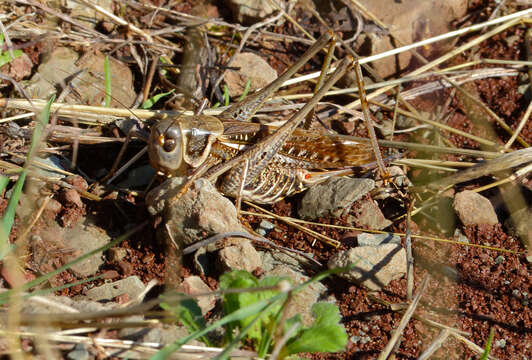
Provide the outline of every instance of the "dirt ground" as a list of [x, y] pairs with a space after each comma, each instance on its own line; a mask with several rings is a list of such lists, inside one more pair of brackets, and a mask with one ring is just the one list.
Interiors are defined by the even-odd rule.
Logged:
[[[409, 227], [413, 234], [452, 239], [457, 226], [472, 244], [485, 245], [510, 250], [519, 254], [497, 252], [489, 249], [417, 239], [413, 243], [416, 289], [425, 276], [430, 276], [429, 284], [415, 313], [417, 318], [410, 321], [403, 333], [395, 355], [397, 359], [415, 359], [442, 331], [428, 324], [425, 318], [469, 333], [464, 337], [484, 348], [491, 329], [495, 331], [491, 355], [499, 359], [523, 360], [532, 358], [532, 313], [529, 297], [532, 292], [531, 266], [526, 259], [524, 246], [505, 224], [512, 209], [505, 203], [506, 195], [518, 191], [530, 207], [530, 186], [514, 182], [482, 192], [494, 205], [500, 223], [496, 225], [445, 226], [445, 210], [455, 193], [492, 183], [493, 179], [488, 176], [457, 185], [445, 194], [439, 207], [427, 210], [432, 216], [414, 215]], [[50, 220], [56, 220], [64, 226], [74, 223], [81, 217], [90, 216], [96, 225], [113, 236], [123, 234], [126, 224], [138, 224], [148, 220], [149, 225], [118, 246], [125, 250], [125, 256], [116, 261], [106, 260], [95, 275], [100, 279], [60, 290], [55, 294], [73, 297], [84, 293], [93, 286], [136, 275], [145, 283], [155, 278], [163, 284], [165, 277], [166, 248], [156, 239], [155, 230], [160, 219], [152, 219], [146, 210], [143, 197], [105, 189], [98, 193], [104, 200], [93, 201], [83, 198], [81, 207], [70, 198], [70, 194], [58, 186], [48, 189], [56, 203], [56, 211], [47, 209], [33, 227], [32, 233], [42, 233]], [[391, 304], [406, 304], [406, 278], [392, 281], [383, 291], [371, 292], [362, 287], [337, 278], [324, 280], [329, 292], [335, 297], [350, 339], [347, 350], [339, 354], [309, 354], [314, 359], [375, 359], [388, 342], [402, 317], [402, 312], [393, 310]], [[504, 144], [509, 138], [509, 134], [490, 118], [488, 127], [480, 127], [473, 122], [470, 114], [478, 111], [453, 89], [444, 89], [417, 98], [409, 102], [420, 112], [431, 114], [447, 112], [446, 125]], [[524, 93], [519, 92], [519, 76], [489, 78], [470, 82], [465, 86], [513, 129], [517, 127], [531, 101], [530, 88]], [[518, 25], [482, 42], [472, 50], [455, 57], [443, 67], [460, 64], [475, 58], [531, 61], [525, 40], [526, 25]], [[338, 250], [320, 242], [308, 235], [277, 220], [270, 220], [276, 228], [266, 236], [277, 244], [313, 254], [316, 260], [324, 263]], [[101, 168], [109, 169], [120, 149], [120, 143], [80, 144], [77, 161], [84, 174], [94, 179]], [[250, 43], [248, 50], [260, 54], [279, 73], [300, 56], [305, 46], [292, 42], [268, 42], [269, 49], [262, 48], [260, 40]], [[34, 248], [26, 254], [25, 276], [29, 281], [41, 273], [57, 268], [66, 262], [60, 244], [43, 244], [46, 251], [37, 261]], [[455, 338], [450, 336], [433, 358], [448, 359], [479, 358], [477, 354]], [[461, 26], [487, 21], [496, 5], [493, 1], [473, 1], [464, 20], [455, 24]], [[37, 37], [23, 41], [17, 38], [15, 45], [29, 44], [22, 49], [31, 61], [33, 73], [38, 66], [44, 51], [52, 45]], [[308, 227], [342, 242], [341, 249], [348, 249], [354, 242], [356, 231], [309, 225]], [[302, 195], [297, 195], [265, 208], [279, 215], [297, 217], [297, 208]], [[1, 131], [0, 138], [2, 154], [27, 151], [29, 142], [9, 137], [7, 132]], [[482, 145], [471, 139], [442, 131], [440, 135], [457, 148], [484, 150]], [[349, 124], [341, 119], [331, 120], [331, 126], [346, 135], [366, 136], [365, 126]], [[416, 186], [443, 175], [439, 171], [412, 169], [407, 174]], [[387, 199], [378, 203], [384, 214], [403, 214], [404, 210], [402, 200]], [[64, 271], [49, 282], [54, 287], [82, 280], [70, 271]], [[276, 34], [300, 34], [289, 21], [272, 28]], [[115, 51], [114, 56], [135, 63], [129, 46]], [[320, 223], [349, 226], [348, 214], [338, 219], [322, 218]], [[524, 141], [532, 144], [532, 122], [528, 121], [520, 133]], [[126, 19], [137, 17], [146, 25], [148, 21], [140, 11], [130, 8], [124, 10]], [[231, 19], [227, 9], [215, 2], [209, 9], [225, 19]], [[302, 26], [315, 30], [310, 15], [299, 9]], [[399, 134], [394, 140], [421, 142], [426, 140], [417, 135]], [[9, 240], [16, 242], [23, 226], [17, 217]], [[188, 13], [193, 12], [191, 2], [184, 1], [174, 6], [173, 10]], [[189, 256], [183, 260], [183, 275], [196, 274]], [[402, 218], [392, 224], [391, 231], [406, 232], [406, 219]], [[15, 97], [13, 86], [6, 85], [0, 88], [0, 97]], [[245, 214], [244, 220], [256, 229], [262, 218]], [[406, 83], [403, 87], [405, 91], [430, 81], [430, 78]], [[201, 276], [213, 291], [219, 285], [216, 277]], [[128, 159], [144, 145], [135, 141], [126, 153]], [[443, 156], [439, 159], [458, 161], [477, 160], [456, 155]], [[320, 70], [317, 61], [311, 61], [302, 72]], [[213, 40], [214, 45], [231, 39], [228, 32]], [[0, 214], [4, 212], [8, 197], [5, 192], [0, 200]], [[140, 75], [135, 75], [135, 90], [140, 92], [143, 85]], [[469, 35], [458, 39], [453, 46], [457, 47], [470, 40]], [[389, 121], [393, 116], [393, 111], [381, 111], [382, 118]], [[57, 151], [70, 156], [72, 147], [67, 146]], [[477, 69], [499, 66], [480, 63], [472, 67]], [[411, 151], [403, 156], [422, 157], [423, 153]], [[10, 287], [4, 273], [0, 288]], [[118, 29], [116, 39], [125, 39], [127, 35]], [[90, 183], [87, 191], [96, 193], [97, 187]], [[2, 117], [12, 116], [15, 112], [3, 110]], [[257, 212], [254, 208], [243, 204], [244, 211]], [[79, 181], [78, 189], [88, 186], [75, 178], [70, 182]], [[140, 164], [148, 164], [148, 157], [140, 158]], [[105, 135], [113, 137], [112, 131], [104, 130]], [[520, 149], [521, 145], [515, 142], [512, 149]], [[156, 83], [154, 87], [165, 88], [164, 84]], [[43, 11], [37, 11], [44, 23]], [[101, 46], [104, 52], [112, 47]], [[156, 106], [176, 106], [160, 103]], [[20, 6], [18, 11], [29, 11]]]

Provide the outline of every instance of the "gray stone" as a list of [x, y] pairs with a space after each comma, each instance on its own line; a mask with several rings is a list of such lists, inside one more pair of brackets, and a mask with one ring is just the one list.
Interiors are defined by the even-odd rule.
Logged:
[[78, 343], [74, 348], [74, 350], [73, 350], [67, 354], [67, 359], [72, 360], [86, 360], [90, 359], [90, 355], [85, 344], [81, 343]]
[[[91, 225], [85, 225], [84, 221], [78, 222], [69, 228], [64, 228], [60, 226], [54, 221], [49, 221], [48, 226], [39, 232], [39, 237], [33, 238], [40, 241], [32, 241], [30, 244], [36, 263], [41, 264], [47, 264], [53, 262], [49, 255], [52, 250], [63, 253], [63, 257], [64, 263], [72, 261], [82, 255], [90, 252], [107, 244], [111, 239], [103, 230], [98, 227]], [[102, 252], [99, 252], [70, 267], [70, 270], [74, 271], [79, 277], [87, 277], [97, 272], [104, 261]]]
[[262, 266], [262, 263], [260, 255], [255, 249], [249, 240], [235, 239], [234, 245], [226, 246], [218, 252], [218, 260], [223, 270], [245, 270], [249, 272], [252, 272]]
[[264, 219], [260, 222], [260, 223], [257, 229], [255, 230], [259, 235], [264, 236], [268, 234], [269, 232], [275, 228], [275, 225], [268, 221]]
[[29, 298], [23, 302], [21, 312], [28, 315], [35, 314], [57, 314], [83, 312], [87, 313], [91, 313], [110, 310], [117, 308], [120, 305], [112, 302], [110, 302], [104, 304], [97, 302], [84, 299], [86, 298], [74, 299], [64, 296], [46, 295], [41, 298]]
[[250, 53], [241, 53], [236, 56], [231, 64], [232, 67], [239, 68], [239, 70], [226, 70], [224, 73], [224, 80], [228, 89], [230, 97], [240, 96], [244, 92], [247, 82], [250, 81], [250, 86], [249, 91], [254, 91], [264, 87], [277, 78], [277, 73], [266, 61], [256, 54]]
[[117, 262], [124, 259], [127, 255], [127, 249], [119, 247], [112, 247], [114, 248], [110, 248], [107, 252], [107, 257], [109, 261]]
[[[71, 256], [67, 256], [68, 261], [72, 261], [80, 255], [85, 254], [105, 245], [109, 243], [111, 240], [107, 233], [100, 228], [92, 225], [85, 225], [81, 223], [77, 223], [71, 228], [64, 228], [64, 233], [65, 245], [77, 251]], [[100, 266], [103, 264], [104, 260], [101, 252], [91, 256], [79, 263], [73, 265], [70, 269], [82, 277], [89, 276], [97, 272]]]
[[[211, 289], [203, 281], [199, 276], [190, 276], [183, 279], [183, 281], [180, 285], [178, 290], [188, 295], [203, 294], [211, 292]], [[203, 315], [213, 309], [216, 303], [216, 298], [213, 294], [206, 296], [206, 295], [195, 297], [201, 310]]]
[[[184, 326], [179, 326], [168, 324], [162, 324], [160, 323], [151, 328], [146, 327], [140, 328], [127, 328], [119, 330], [119, 338], [125, 340], [130, 340], [143, 343], [152, 343], [165, 345], [170, 344], [189, 335], [189, 333]], [[126, 351], [123, 349], [117, 349], [115, 350], [107, 349], [107, 355], [124, 358], [137, 359], [146, 358], [146, 352]], [[186, 345], [204, 346], [206, 345], [196, 340], [192, 340]], [[143, 316], [129, 317], [127, 321], [143, 321]]]
[[370, 179], [361, 179], [345, 178], [332, 178], [325, 182], [314, 186], [307, 191], [303, 197], [299, 210], [300, 217], [308, 219], [316, 219], [322, 216], [328, 215], [336, 217], [340, 216], [350, 208], [352, 204], [373, 189], [375, 185], [374, 181]]
[[394, 244], [385, 244], [377, 246], [365, 246], [353, 248], [349, 250], [340, 252], [332, 256], [328, 263], [329, 269], [354, 265], [353, 270], [339, 274], [339, 276], [348, 280], [362, 285], [372, 290], [380, 290], [389, 284], [392, 280], [400, 278], [406, 273], [406, 252], [400, 245]]
[[[238, 22], [246, 25], [250, 25], [259, 21], [264, 18], [273, 13], [277, 9], [267, 0], [226, 0], [225, 3], [232, 11], [234, 19]], [[281, 1], [276, 3], [282, 3]]]
[[[82, 2], [70, 0], [66, 0], [64, 5], [69, 11], [69, 16], [78, 21], [89, 27], [94, 27], [97, 21], [102, 20], [107, 20], [105, 15], [97, 11], [93, 8], [82, 3]], [[94, 0], [90, 2], [108, 11], [109, 13], [113, 13], [112, 0]]]
[[[294, 294], [285, 311], [285, 316], [289, 318], [298, 314], [301, 315], [302, 321], [305, 326], [310, 326], [313, 321], [313, 316], [311, 311], [312, 305], [319, 301], [327, 292], [327, 288], [321, 282], [315, 282]], [[294, 270], [286, 266], [281, 265], [270, 271], [264, 273], [263, 277], [269, 276], [288, 277], [293, 285], [298, 285], [308, 280], [309, 278], [301, 273]]]
[[457, 228], [456, 230], [455, 228], [454, 239], [457, 241], [465, 243], [470, 243], [469, 239], [463, 234], [461, 230]]
[[[395, 37], [408, 44], [447, 32], [451, 30], [450, 23], [454, 19], [462, 17], [467, 12], [467, 2], [459, 0], [445, 1], [428, 1], [406, 0], [399, 1], [379, 0], [361, 0], [362, 5], [375, 15], [392, 30]], [[367, 25], [356, 41], [356, 51], [364, 56], [378, 54], [396, 48], [397, 44], [392, 40], [387, 31], [380, 29], [373, 29]], [[380, 76], [386, 78], [406, 68], [410, 64], [411, 52], [404, 52], [398, 55], [385, 58], [373, 62], [375, 69]], [[440, 42], [421, 49], [423, 55], [428, 56], [436, 52], [445, 52], [452, 42]]]
[[390, 243], [401, 245], [401, 240], [399, 236], [390, 233], [384, 234], [380, 234], [362, 233], [357, 236], [357, 240], [358, 246], [376, 246], [384, 244], [392, 244]]
[[110, 283], [107, 283], [97, 287], [88, 290], [85, 296], [88, 300], [95, 301], [107, 300], [111, 300], [122, 294], [128, 294], [130, 301], [135, 299], [145, 290], [145, 286], [140, 279], [136, 276], [130, 276], [130, 277]]
[[265, 271], [270, 271], [279, 266], [284, 266], [288, 267], [297, 272], [303, 272], [302, 264], [308, 264], [308, 260], [295, 254], [292, 256], [280, 251], [276, 250], [268, 250], [270, 251], [259, 252], [262, 258], [262, 269]]
[[[68, 103], [95, 105], [102, 105], [105, 97], [104, 55], [96, 51], [87, 52], [81, 59], [76, 51], [66, 47], [54, 47], [50, 53], [45, 54], [34, 76], [27, 82], [25, 89], [32, 98], [48, 99], [51, 95], [57, 91], [56, 87], [62, 87], [65, 82], [74, 86], [76, 90], [67, 95], [64, 101]], [[110, 57], [109, 64], [110, 68], [112, 92], [113, 98], [111, 102], [111, 107], [132, 106], [135, 100], [135, 92], [133, 86], [133, 76], [128, 66]]]
[[[42, 158], [37, 159], [39, 162], [48, 166], [47, 168], [36, 165], [38, 171], [43, 177], [50, 178], [60, 179], [67, 176], [59, 172], [61, 171], [65, 171], [68, 167], [65, 160], [61, 158], [56, 155], [52, 154], [52, 155]], [[53, 169], [57, 169], [58, 171], [54, 171]]]
[[358, 202], [356, 210], [351, 212], [355, 214], [347, 217], [348, 222], [354, 224], [359, 227], [375, 230], [380, 230], [384, 229], [392, 224], [392, 222], [385, 218], [377, 203], [373, 199], [369, 198], [364, 198]]
[[161, 213], [165, 224], [162, 228], [162, 236], [167, 239], [173, 239], [178, 247], [182, 248], [213, 235], [234, 231], [245, 231], [237, 218], [236, 209], [230, 200], [222, 196], [208, 180], [202, 179], [196, 180], [186, 193], [177, 200], [173, 199], [180, 189], [182, 179], [172, 177], [153, 190], [147, 195], [146, 200], [149, 212], [153, 215]]
[[506, 260], [504, 256], [499, 255], [499, 257], [498, 255], [495, 259], [495, 263], [497, 264], [500, 264], [504, 262]]
[[455, 195], [453, 203], [453, 207], [458, 217], [464, 225], [472, 225], [483, 224], [494, 225], [498, 223], [498, 219], [494, 209], [490, 201], [483, 196], [473, 191], [465, 190]]

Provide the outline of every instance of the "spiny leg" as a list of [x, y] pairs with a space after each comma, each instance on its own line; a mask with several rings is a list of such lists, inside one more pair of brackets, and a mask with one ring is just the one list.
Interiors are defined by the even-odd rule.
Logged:
[[[331, 62], [334, 52], [336, 42], [334, 38], [330, 41], [328, 49], [327, 55], [322, 66], [321, 74], [317, 83], [314, 90], [315, 95], [323, 85], [330, 67]], [[237, 214], [239, 215], [241, 207], [241, 203], [242, 197], [245, 187], [247, 183], [248, 172], [250, 163], [249, 158], [245, 158], [242, 168], [239, 187], [236, 196], [236, 202]], [[311, 121], [314, 116], [314, 106], [311, 111], [307, 114], [304, 126], [305, 128], [310, 126]], [[283, 74], [281, 79], [284, 83], [284, 77], [290, 75], [290, 72], [294, 71], [295, 67], [294, 65], [291, 69]], [[273, 151], [274, 155], [278, 149]], [[266, 89], [269, 91], [275, 91], [270, 89]], [[274, 86], [278, 88], [275, 84]]]
[[231, 106], [219, 115], [223, 119], [243, 121], [248, 121], [264, 103], [276, 90], [280, 88], [283, 83], [289, 79], [305, 64], [318, 52], [322, 49], [333, 36], [332, 32], [326, 32], [288, 69], [280, 76], [266, 87], [245, 98], [244, 100]]
[[314, 107], [325, 94], [346, 72], [353, 59], [349, 58], [341, 61], [336, 70], [329, 78], [320, 90], [316, 94], [303, 108], [272, 134], [253, 145], [244, 151], [238, 156], [209, 170], [206, 177], [212, 182], [221, 175], [229, 170], [231, 170], [227, 177], [227, 182], [223, 184], [224, 188], [223, 192], [235, 194], [239, 187], [239, 181], [242, 171], [242, 162], [245, 160], [249, 161], [249, 169], [247, 178], [252, 180], [263, 170], [300, 123], [305, 119], [305, 117]]
[[[328, 72], [334, 54], [334, 50], [336, 43], [336, 38], [333, 38], [331, 41], [322, 67], [320, 76], [315, 86], [314, 91], [315, 95], [322, 86]], [[305, 122], [303, 128], [307, 130], [311, 127], [312, 120], [315, 114], [315, 109], [311, 109], [313, 110], [306, 116]]]
[[[131, 160], [123, 166], [117, 171], [119, 165], [124, 155], [128, 145], [134, 136], [138, 137], [147, 142], [149, 137], [144, 133], [133, 128], [128, 131], [128, 132], [125, 140], [120, 150], [118, 155], [113, 164], [108, 174], [103, 178], [99, 181], [102, 183], [106, 182], [107, 184], [111, 183], [114, 179], [122, 173], [127, 167], [131, 165]], [[135, 161], [148, 150], [146, 146], [138, 154], [134, 156]]]

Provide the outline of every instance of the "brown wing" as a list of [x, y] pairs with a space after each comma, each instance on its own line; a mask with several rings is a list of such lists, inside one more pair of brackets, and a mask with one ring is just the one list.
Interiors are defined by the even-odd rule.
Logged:
[[[286, 156], [295, 160], [304, 168], [320, 168], [324, 169], [351, 166], [359, 166], [374, 161], [374, 153], [368, 142], [360, 142], [353, 138], [348, 139], [344, 136], [341, 137], [333, 135], [320, 133], [301, 129], [297, 129], [281, 148], [279, 154]], [[255, 142], [259, 139], [275, 131], [276, 127], [252, 123], [236, 122], [228, 122], [224, 121], [224, 133], [221, 138], [222, 142], [236, 144], [243, 146], [249, 145]]]

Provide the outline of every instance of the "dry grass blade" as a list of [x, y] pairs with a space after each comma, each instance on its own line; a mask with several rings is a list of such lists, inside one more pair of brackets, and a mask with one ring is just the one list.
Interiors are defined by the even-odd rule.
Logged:
[[438, 336], [430, 345], [418, 358], [418, 360], [426, 360], [430, 359], [433, 354], [441, 347], [451, 333], [448, 329], [443, 329]]
[[523, 149], [499, 156], [498, 158], [486, 161], [475, 166], [461, 171], [450, 176], [426, 185], [422, 188], [426, 188], [441, 191], [455, 184], [468, 181], [483, 176], [490, 175], [516, 167], [518, 167], [532, 162], [532, 151], [531, 147], [526, 149]]
[[386, 346], [379, 355], [378, 360], [383, 360], [387, 359], [390, 354], [396, 343], [402, 335], [402, 332], [410, 320], [420, 300], [422, 295], [428, 284], [430, 278], [427, 274], [424, 279], [423, 279], [416, 295], [412, 300], [408, 308], [405, 312], [397, 328], [393, 330], [393, 334], [391, 338]]

